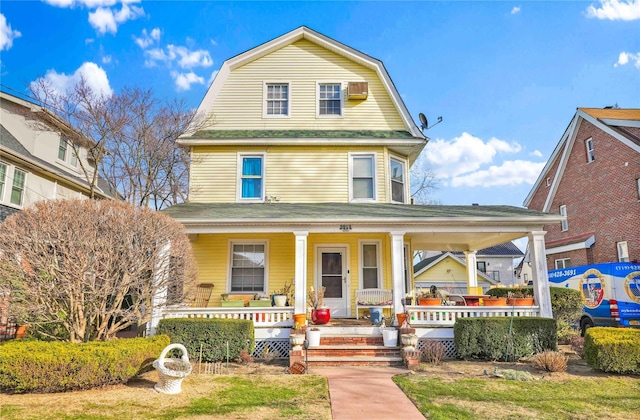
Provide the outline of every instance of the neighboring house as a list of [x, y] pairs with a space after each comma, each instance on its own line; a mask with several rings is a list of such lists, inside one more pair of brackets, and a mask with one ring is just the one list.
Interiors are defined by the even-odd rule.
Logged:
[[[88, 196], [90, 191], [88, 183], [80, 167], [80, 159], [87, 168], [94, 170], [94, 163], [87, 160], [87, 150], [83, 147], [76, 147], [80, 152], [78, 157], [72, 146], [61, 132], [62, 123], [54, 116], [33, 103], [4, 92], [0, 92], [0, 222], [10, 215], [37, 201]], [[97, 198], [110, 198], [104, 182], [100, 181], [95, 194]], [[47, 124], [44, 118], [34, 119], [34, 113], [42, 113], [58, 124]]]
[[[561, 222], [561, 217], [511, 206], [430, 206], [410, 205], [409, 169], [428, 142], [414, 122], [381, 61], [305, 27], [301, 27], [225, 61], [197, 111], [206, 117], [205, 127], [183, 135], [178, 142], [191, 148], [189, 202], [173, 206], [163, 211], [181, 222], [191, 236], [201, 283], [213, 283], [215, 292], [208, 305], [221, 306], [221, 293], [253, 293], [265, 296], [293, 281], [295, 288], [294, 313], [307, 313], [306, 292], [312, 287], [326, 287], [325, 304], [330, 306], [332, 317], [355, 317], [355, 290], [366, 288], [393, 289], [394, 311], [402, 312], [402, 298], [413, 286], [411, 255], [415, 249], [445, 249], [464, 252], [469, 288], [477, 288], [476, 251], [525, 236], [534, 244], [534, 258], [544, 255], [542, 226]], [[551, 317], [545, 263], [536, 268], [541, 315]]]
[[[416, 287], [428, 288], [432, 285], [448, 290], [452, 293], [467, 293], [467, 269], [463, 252], [441, 252], [435, 255], [418, 262], [414, 266], [414, 279]], [[476, 251], [476, 262], [478, 286], [482, 287], [485, 291], [492, 286], [496, 285], [509, 286], [514, 285], [515, 281], [514, 264], [514, 259], [523, 257], [524, 253], [512, 242], [505, 243]]]
[[574, 116], [524, 203], [530, 209], [567, 216], [565, 221], [544, 226], [547, 233], [545, 238], [548, 269], [560, 269], [565, 267], [610, 262], [637, 262], [640, 258], [640, 109], [592, 108], [578, 108]]

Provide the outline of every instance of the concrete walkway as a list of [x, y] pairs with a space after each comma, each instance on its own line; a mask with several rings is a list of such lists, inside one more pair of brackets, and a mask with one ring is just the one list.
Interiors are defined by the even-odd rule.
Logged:
[[425, 418], [392, 380], [392, 376], [409, 372], [405, 369], [388, 367], [315, 367], [310, 369], [309, 373], [325, 376], [328, 380], [333, 420], [351, 420], [360, 418], [370, 420], [380, 419], [389, 420], [395, 419], [410, 420]]

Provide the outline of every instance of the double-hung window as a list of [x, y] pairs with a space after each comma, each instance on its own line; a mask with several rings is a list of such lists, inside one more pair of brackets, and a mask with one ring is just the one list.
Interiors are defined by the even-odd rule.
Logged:
[[342, 116], [342, 89], [340, 83], [318, 83], [318, 116]]
[[559, 208], [559, 213], [561, 216], [565, 216], [565, 219], [561, 221], [561, 230], [563, 231], [567, 231], [568, 229], [568, 220], [566, 219], [567, 215], [567, 209], [566, 205], [561, 205]]
[[351, 195], [350, 199], [355, 201], [362, 200], [376, 200], [375, 189], [375, 154], [351, 154]]
[[251, 292], [262, 293], [266, 292], [266, 266], [267, 246], [266, 242], [245, 243], [235, 242], [231, 242], [231, 261], [230, 268], [231, 272], [230, 276], [231, 280], [230, 289], [231, 292]]
[[392, 202], [405, 203], [404, 164], [402, 161], [392, 158], [390, 162], [391, 180], [391, 186]]
[[585, 141], [585, 146], [587, 158], [587, 162], [591, 162], [595, 160], [594, 147], [594, 142], [592, 138], [590, 138]]
[[290, 96], [289, 87], [289, 83], [277, 82], [279, 83], [265, 83], [264, 88], [264, 98], [265, 96], [264, 113], [264, 117], [288, 117], [290, 114], [290, 105], [289, 100]]
[[76, 167], [78, 163], [76, 153], [74, 149], [67, 140], [61, 137], [59, 143], [58, 155], [58, 159], [74, 167]]
[[558, 269], [562, 269], [567, 268], [572, 266], [570, 258], [564, 258], [562, 259], [556, 259], [555, 262], [555, 268]]
[[256, 201], [264, 201], [264, 154], [239, 154], [238, 162], [239, 170], [239, 188], [238, 195], [239, 201], [251, 200]]
[[371, 243], [361, 243], [361, 253], [362, 285], [362, 289], [375, 288], [380, 288], [380, 271], [379, 244], [380, 243], [375, 242]]
[[4, 193], [6, 181], [7, 169], [7, 165], [1, 162], [0, 163], [0, 202], [2, 202], [4, 197]]
[[26, 173], [16, 168], [14, 170], [14, 174], [11, 192], [10, 203], [16, 205], [20, 206], [23, 204]]

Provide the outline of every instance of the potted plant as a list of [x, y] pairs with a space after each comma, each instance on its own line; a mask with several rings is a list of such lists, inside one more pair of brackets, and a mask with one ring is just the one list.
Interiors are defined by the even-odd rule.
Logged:
[[379, 328], [381, 333], [383, 337], [383, 343], [384, 347], [398, 347], [398, 329], [392, 326], [394, 316], [384, 319]]
[[317, 347], [320, 345], [321, 333], [320, 329], [315, 327], [312, 327], [307, 329], [307, 338], [309, 347]]
[[271, 294], [272, 298], [272, 306], [284, 307], [285, 306], [293, 306], [294, 291], [293, 282], [289, 283], [285, 282], [282, 288], [276, 290]]
[[417, 294], [418, 300], [418, 305], [423, 306], [438, 306], [442, 305], [442, 297], [436, 286], [432, 285], [429, 289], [425, 290], [419, 289]]
[[483, 301], [483, 305], [486, 306], [506, 306], [507, 304], [507, 299], [504, 297], [496, 297], [490, 296], [492, 297], [484, 298]]
[[327, 288], [323, 286], [319, 289], [316, 289], [313, 287], [310, 288], [307, 294], [308, 302], [311, 307], [311, 320], [313, 324], [319, 324], [319, 325], [328, 323], [330, 319], [330, 309], [324, 306], [323, 303], [324, 294]]
[[530, 306], [534, 305], [534, 297], [527, 295], [521, 290], [517, 290], [514, 292], [509, 292], [507, 300], [508, 305], [515, 306]]

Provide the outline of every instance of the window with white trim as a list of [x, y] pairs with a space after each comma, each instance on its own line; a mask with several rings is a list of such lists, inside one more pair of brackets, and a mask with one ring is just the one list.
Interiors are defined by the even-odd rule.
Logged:
[[628, 262], [630, 261], [627, 241], [621, 241], [616, 243], [618, 258], [618, 262]]
[[264, 107], [264, 117], [288, 117], [290, 114], [289, 100], [290, 96], [289, 87], [289, 83], [277, 82], [279, 83], [265, 83], [264, 88], [264, 96], [265, 100]]
[[239, 177], [238, 186], [238, 201], [264, 201], [264, 162], [265, 158], [264, 154], [238, 154]]
[[250, 242], [246, 243], [236, 242], [231, 242], [230, 285], [230, 292], [247, 292], [266, 293], [266, 266], [267, 246], [266, 242]]
[[342, 116], [342, 89], [340, 83], [318, 83], [318, 116]]
[[363, 289], [374, 288], [380, 288], [380, 269], [379, 246], [377, 242], [368, 243], [364, 242], [361, 245], [361, 269], [362, 287]]
[[0, 163], [0, 202], [4, 201], [3, 200], [6, 181], [7, 169], [7, 165], [1, 162]]
[[376, 199], [375, 172], [375, 154], [352, 154], [350, 162], [351, 170], [351, 195], [350, 199], [354, 201], [368, 201]]
[[16, 168], [14, 172], [12, 187], [11, 192], [10, 203], [15, 205], [22, 206], [24, 197], [24, 189], [25, 183], [26, 173]]
[[75, 148], [65, 139], [61, 137], [59, 141], [58, 160], [62, 161], [74, 167], [76, 167], [78, 163]]
[[[566, 217], [567, 216], [567, 209], [566, 205], [561, 205], [559, 208], [559, 214]], [[566, 218], [565, 219], [561, 221], [561, 230], [563, 231], [567, 231], [568, 229], [568, 219]]]
[[551, 179], [552, 178], [548, 177], [546, 179], [546, 185], [548, 188], [551, 184]]
[[555, 262], [555, 268], [558, 269], [562, 269], [572, 267], [571, 260], [570, 258], [564, 258], [562, 259], [556, 259]]
[[585, 141], [585, 146], [587, 158], [587, 162], [591, 162], [595, 160], [594, 147], [594, 143], [592, 138], [590, 138]]
[[405, 194], [404, 171], [404, 162], [394, 158], [391, 158], [390, 161], [391, 183], [391, 196], [392, 202], [405, 203]]

